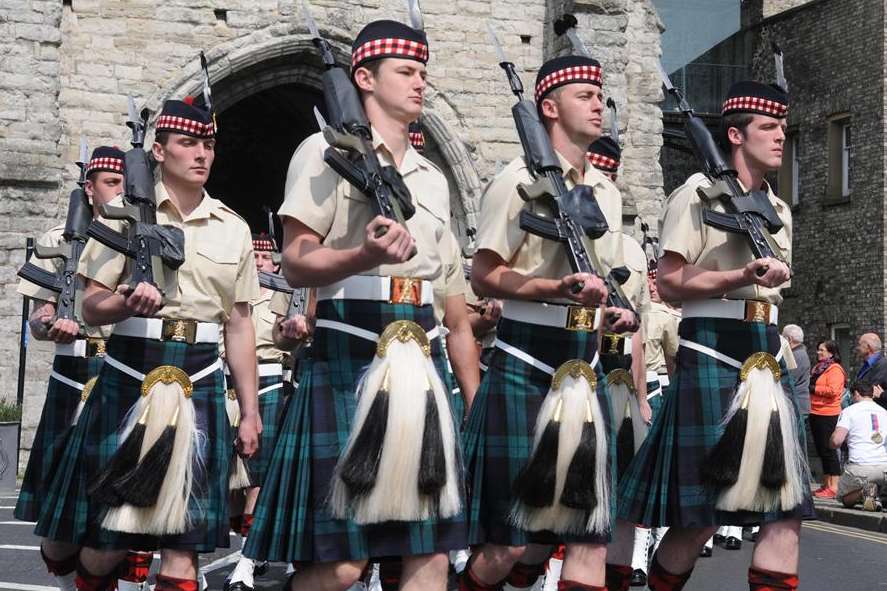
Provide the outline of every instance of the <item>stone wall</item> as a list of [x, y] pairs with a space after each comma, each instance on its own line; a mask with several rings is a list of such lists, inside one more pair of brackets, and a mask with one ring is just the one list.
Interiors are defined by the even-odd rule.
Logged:
[[[164, 99], [199, 90], [197, 52], [206, 50], [219, 108], [268, 85], [296, 80], [317, 89], [319, 65], [305, 27], [292, 0], [228, 0], [223, 10], [213, 0], [171, 0], [161, 3], [144, 0], [72, 0], [68, 3], [31, 0], [6, 0], [0, 10], [0, 106], [0, 184], [5, 190], [0, 205], [0, 256], [4, 262], [0, 283], [0, 326], [3, 332], [0, 361], [0, 396], [14, 395], [20, 298], [15, 295], [15, 271], [22, 261], [24, 238], [37, 233], [65, 215], [61, 209], [75, 172], [73, 165], [81, 132], [92, 146], [104, 143], [129, 145], [125, 119], [127, 94], [156, 112]], [[509, 56], [518, 64], [529, 89], [544, 58], [564, 49], [563, 41], [554, 39], [551, 23], [566, 9], [580, 16], [580, 33], [605, 66], [606, 92], [619, 102], [625, 148], [620, 183], [627, 204], [634, 204], [643, 217], [655, 218], [661, 198], [659, 85], [656, 70], [661, 25], [649, 0], [577, 0], [566, 4], [536, 0], [515, 4], [506, 0], [424, 0], [422, 6], [431, 47], [428, 101], [430, 131], [466, 210], [477, 211], [482, 187], [520, 151], [509, 110], [514, 101], [486, 34], [485, 21], [493, 22]], [[312, 0], [312, 13], [342, 59], [359, 27], [375, 18], [407, 19], [402, 0]], [[28, 448], [42, 402], [49, 348], [43, 345], [44, 354], [29, 359], [24, 445]]]

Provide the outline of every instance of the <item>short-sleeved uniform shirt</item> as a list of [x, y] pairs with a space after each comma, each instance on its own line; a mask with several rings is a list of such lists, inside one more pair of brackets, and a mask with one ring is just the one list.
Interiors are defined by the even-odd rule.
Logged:
[[645, 360], [647, 370], [663, 373], [667, 367], [666, 362], [667, 357], [672, 359], [676, 356], [679, 344], [678, 327], [681, 317], [680, 311], [670, 307], [661, 302], [651, 301], [649, 308], [641, 320], [644, 332]]
[[256, 347], [256, 357], [259, 362], [283, 362], [286, 356], [285, 352], [277, 348], [273, 340], [273, 327], [277, 316], [271, 309], [271, 302], [275, 293], [271, 290], [263, 289], [258, 299], [252, 303], [252, 317], [255, 329]]
[[[57, 293], [20, 278], [17, 289], [18, 294], [34, 299], [46, 302], [56, 303], [58, 299]], [[38, 245], [54, 248], [64, 243], [63, 233], [64, 229], [64, 224], [53, 227], [43, 234], [37, 241]], [[36, 266], [50, 273], [56, 274], [63, 273], [64, 263], [61, 259], [42, 259], [32, 256], [30, 262]], [[84, 325], [83, 330], [87, 337], [100, 338], [106, 338], [110, 335], [112, 326], [93, 327]]]
[[[258, 298], [259, 289], [250, 230], [246, 222], [226, 205], [205, 193], [199, 205], [188, 216], [182, 216], [169, 197], [164, 185], [161, 181], [155, 187], [157, 206], [157, 223], [171, 225], [181, 228], [185, 236], [185, 261], [175, 274], [175, 281], [170, 281], [158, 317], [218, 323], [226, 323], [235, 303], [248, 303]], [[90, 241], [84, 251], [79, 268], [81, 274], [111, 289], [129, 280], [131, 259], [94, 241]], [[117, 220], [102, 220], [116, 231], [125, 227], [125, 222]]]
[[849, 462], [853, 464], [869, 465], [880, 464], [887, 464], [887, 450], [884, 445], [887, 440], [887, 411], [879, 405], [870, 399], [865, 399], [853, 404], [843, 410], [838, 418], [837, 427], [842, 427], [848, 430], [847, 442], [849, 450]]
[[[522, 156], [511, 162], [501, 171], [487, 188], [482, 199], [482, 208], [478, 231], [478, 250], [490, 250], [504, 260], [510, 269], [533, 278], [559, 279], [572, 273], [563, 244], [527, 232], [520, 228], [519, 217], [525, 203], [517, 192], [518, 183], [531, 184], [533, 180]], [[621, 195], [613, 183], [602, 173], [591, 165], [586, 165], [584, 171], [578, 171], [558, 153], [567, 187], [584, 184], [593, 188], [595, 197], [606, 219], [609, 229], [602, 237], [593, 241], [583, 236], [589, 250], [594, 249], [603, 267], [600, 271], [604, 276], [613, 268], [623, 264], [622, 218], [622, 202]]]
[[465, 278], [462, 255], [458, 241], [450, 230], [442, 245], [443, 271], [433, 283], [434, 299], [433, 304], [435, 316], [438, 323], [442, 325], [446, 309], [446, 299], [453, 296], [466, 295], [468, 289]]
[[[290, 217], [296, 219], [321, 236], [323, 245], [337, 249], [346, 249], [361, 246], [365, 241], [366, 227], [376, 215], [370, 200], [341, 177], [324, 162], [323, 155], [328, 146], [321, 133], [316, 133], [305, 140], [298, 148], [290, 161], [285, 188], [285, 199], [278, 213], [282, 217]], [[406, 152], [398, 170], [410, 192], [416, 212], [406, 223], [407, 228], [416, 241], [417, 254], [406, 262], [395, 265], [384, 265], [365, 271], [362, 275], [410, 277], [432, 281], [442, 273], [442, 244], [450, 230], [449, 193], [446, 180], [442, 172], [410, 146]], [[391, 152], [378, 134], [374, 132], [374, 147], [381, 164], [394, 166]]]
[[[725, 207], [720, 199], [704, 201], [698, 192], [698, 188], [712, 185], [701, 172], [692, 176], [669, 196], [661, 223], [659, 248], [660, 256], [666, 252], [672, 252], [681, 256], [687, 262], [707, 270], [718, 271], [735, 270], [743, 267], [755, 258], [744, 235], [726, 232], [703, 224], [703, 210], [707, 207], [715, 211], [725, 213]], [[792, 216], [788, 205], [775, 196], [768, 184], [765, 189], [784, 227], [772, 237], [782, 250], [787, 261], [791, 261]], [[787, 282], [778, 288], [769, 288], [757, 285], [744, 286], [722, 295], [728, 299], [759, 300], [779, 305], [783, 299], [779, 290], [790, 286]]]

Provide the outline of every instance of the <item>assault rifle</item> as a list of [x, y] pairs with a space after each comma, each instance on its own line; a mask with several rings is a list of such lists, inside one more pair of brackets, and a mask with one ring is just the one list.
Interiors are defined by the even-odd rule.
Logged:
[[290, 295], [291, 298], [285, 319], [289, 319], [299, 315], [305, 315], [307, 311], [307, 306], [308, 288], [294, 288], [290, 287], [285, 278], [281, 275], [264, 271], [259, 271], [258, 274], [260, 286], [273, 291]]
[[132, 147], [125, 155], [125, 166], [124, 205], [120, 207], [105, 205], [99, 207], [101, 215], [107, 218], [129, 221], [126, 234], [119, 233], [98, 220], [93, 220], [88, 229], [88, 235], [108, 247], [127, 256], [133, 260], [131, 283], [132, 288], [143, 282], [153, 284], [164, 295], [169, 287], [165, 285], [163, 266], [175, 271], [184, 263], [184, 234], [181, 228], [156, 223], [156, 203], [152, 166], [147, 153], [143, 150], [145, 132], [149, 113], [146, 108], [137, 116], [134, 100], [130, 96], [128, 102], [129, 120], [127, 124], [132, 130]]
[[[699, 189], [700, 195], [706, 200], [720, 199], [726, 209], [726, 213], [714, 211], [708, 208], [703, 209], [703, 222], [707, 225], [726, 232], [740, 234], [745, 236], [755, 258], [775, 258], [790, 267], [781, 248], [771, 236], [782, 229], [783, 225], [766, 192], [761, 190], [747, 191], [740, 186], [737, 171], [729, 166], [711, 134], [700, 117], [696, 114], [680, 90], [674, 87], [664, 69], [658, 65], [665, 90], [677, 100], [679, 109], [686, 119], [685, 134], [694, 154], [702, 167], [702, 171], [711, 182], [713, 186]], [[763, 276], [767, 270], [765, 266], [757, 270], [758, 276]]]
[[[369, 198], [376, 214], [394, 220], [405, 227], [405, 222], [416, 212], [410, 193], [398, 171], [390, 166], [382, 166], [374, 150], [370, 123], [366, 116], [358, 93], [344, 69], [336, 65], [331, 46], [321, 35], [305, 0], [302, 1], [303, 15], [314, 44], [320, 52], [325, 68], [322, 78], [324, 101], [330, 121], [322, 130], [325, 139], [329, 145], [324, 154], [324, 160], [332, 169], [358, 190]], [[388, 228], [382, 227], [377, 232], [377, 237], [384, 235]]]
[[57, 293], [56, 318], [74, 320], [81, 325], [80, 294], [83, 288], [82, 281], [77, 272], [80, 257], [87, 240], [87, 229], [93, 217], [93, 211], [84, 189], [88, 160], [88, 149], [85, 139], [81, 137], [80, 146], [80, 155], [77, 164], [80, 169], [78, 187], [71, 192], [63, 236], [65, 243], [57, 247], [49, 247], [35, 244], [33, 255], [41, 259], [59, 258], [63, 261], [63, 269], [58, 273], [51, 273], [27, 261], [18, 272], [19, 276], [39, 286]]
[[[595, 198], [592, 186], [577, 185], [571, 189], [567, 189], [559, 159], [552, 146], [547, 132], [539, 117], [536, 105], [523, 97], [524, 89], [513, 62], [508, 61], [491, 25], [487, 23], [488, 31], [497, 52], [500, 67], [505, 71], [513, 92], [519, 101], [511, 109], [527, 165], [535, 179], [532, 185], [519, 184], [517, 190], [524, 201], [540, 200], [553, 212], [551, 217], [536, 214], [525, 208], [520, 213], [520, 227], [524, 230], [547, 239], [563, 243], [573, 273], [587, 273], [603, 278], [608, 291], [608, 306], [634, 311], [621, 286], [628, 278], [630, 272], [624, 267], [615, 268], [605, 277], [602, 272], [603, 267], [593, 248], [588, 250], [582, 234], [595, 241], [608, 231], [608, 223]], [[582, 283], [573, 286], [574, 294], [582, 290]]]

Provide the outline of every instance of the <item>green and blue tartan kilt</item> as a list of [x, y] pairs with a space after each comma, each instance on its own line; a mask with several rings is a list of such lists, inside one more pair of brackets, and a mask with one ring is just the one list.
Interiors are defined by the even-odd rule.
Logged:
[[[701, 481], [700, 470], [710, 449], [717, 443], [723, 431], [722, 420], [728, 410], [739, 381], [739, 370], [682, 345], [677, 354], [675, 375], [664, 393], [660, 413], [620, 484], [618, 492], [620, 518], [649, 527], [706, 527], [718, 525], [751, 525], [791, 518], [812, 519], [815, 515], [810, 495], [795, 510], [768, 513], [746, 512], [724, 512], [715, 509], [717, 491], [706, 490]], [[775, 356], [781, 347], [776, 326], [727, 319], [711, 318], [689, 318], [680, 321], [679, 337], [711, 348], [743, 363], [754, 352], [767, 351]], [[780, 360], [783, 391], [791, 398], [796, 417], [799, 417], [798, 406], [784, 361]], [[804, 434], [801, 426], [798, 436], [803, 443]]]
[[[335, 465], [348, 439], [357, 402], [356, 392], [357, 384], [375, 356], [376, 343], [343, 332], [317, 327], [309, 355], [301, 364], [298, 391], [288, 400], [266, 476], [254, 514], [254, 522], [243, 554], [262, 560], [322, 562], [437, 553], [466, 547], [464, 515], [444, 520], [429, 519], [421, 522], [387, 522], [365, 526], [330, 516], [326, 503]], [[431, 307], [360, 300], [325, 300], [317, 303], [317, 317], [344, 323], [380, 334], [394, 320], [412, 320], [429, 332], [435, 325]], [[447, 388], [452, 390], [439, 337], [431, 341], [434, 362]]]
[[[552, 376], [496, 348], [474, 400], [463, 436], [463, 443], [469, 495], [469, 544], [522, 545], [528, 543], [607, 543], [609, 534], [560, 535], [549, 532], [527, 532], [512, 526], [507, 519], [513, 505], [512, 484], [528, 460], [532, 450], [535, 425], [543, 400], [550, 388]], [[498, 322], [497, 339], [521, 350], [556, 369], [566, 361], [573, 359], [593, 360], [597, 347], [597, 332], [580, 332], [520, 322], [503, 318]], [[605, 376], [599, 364], [595, 368], [598, 378], [597, 397], [608, 426], [610, 481], [615, 482], [615, 442]], [[611, 515], [616, 510], [611, 493]]]
[[[105, 530], [100, 527], [106, 508], [88, 498], [87, 489], [116, 451], [119, 443], [119, 433], [127, 413], [140, 397], [141, 382], [105, 363], [102, 367], [95, 386], [87, 402], [50, 486], [48, 497], [34, 533], [54, 540], [103, 549], [152, 550], [162, 548], [209, 552], [216, 548], [229, 546], [228, 497], [228, 481], [231, 447], [234, 436], [225, 411], [225, 382], [221, 368], [194, 384], [191, 398], [198, 428], [205, 434], [200, 452], [203, 461], [195, 466], [190, 511], [196, 527], [184, 534], [163, 536], [136, 535]], [[192, 375], [216, 362], [218, 358], [218, 345], [204, 343], [192, 345], [113, 335], [108, 342], [106, 355], [144, 374], [161, 365], [173, 365]]]
[[[24, 477], [14, 512], [15, 518], [24, 521], [37, 521], [46, 496], [47, 486], [51, 479], [62, 452], [66, 446], [75, 412], [81, 398], [82, 392], [49, 376], [47, 392], [39, 423], [36, 431]], [[80, 384], [84, 384], [98, 374], [102, 361], [102, 357], [79, 357], [56, 355], [53, 362], [53, 371]]]
[[252, 481], [257, 486], [261, 486], [264, 481], [283, 411], [285, 399], [284, 385], [279, 374], [259, 377], [259, 390], [276, 385], [277, 387], [261, 394], [258, 397], [259, 411], [261, 416], [263, 428], [260, 438], [259, 450], [247, 462], [247, 467]]
[[[648, 402], [650, 405], [652, 412], [652, 421], [655, 421], [662, 407], [664, 395], [664, 388], [661, 393], [652, 397], [648, 397]], [[656, 390], [662, 388], [658, 380], [656, 381], [650, 381], [646, 382], [648, 395]]]

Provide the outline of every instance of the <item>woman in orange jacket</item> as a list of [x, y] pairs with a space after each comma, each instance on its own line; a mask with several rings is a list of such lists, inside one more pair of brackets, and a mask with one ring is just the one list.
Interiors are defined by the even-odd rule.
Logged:
[[841, 409], [841, 401], [846, 383], [846, 373], [841, 364], [840, 356], [836, 343], [830, 340], [819, 342], [817, 350], [818, 363], [811, 369], [810, 392], [811, 407], [810, 416], [810, 425], [817, 453], [821, 458], [824, 476], [823, 486], [813, 494], [819, 498], [835, 498], [838, 480], [841, 473], [841, 467], [836, 450], [830, 448], [829, 440], [836, 426]]

